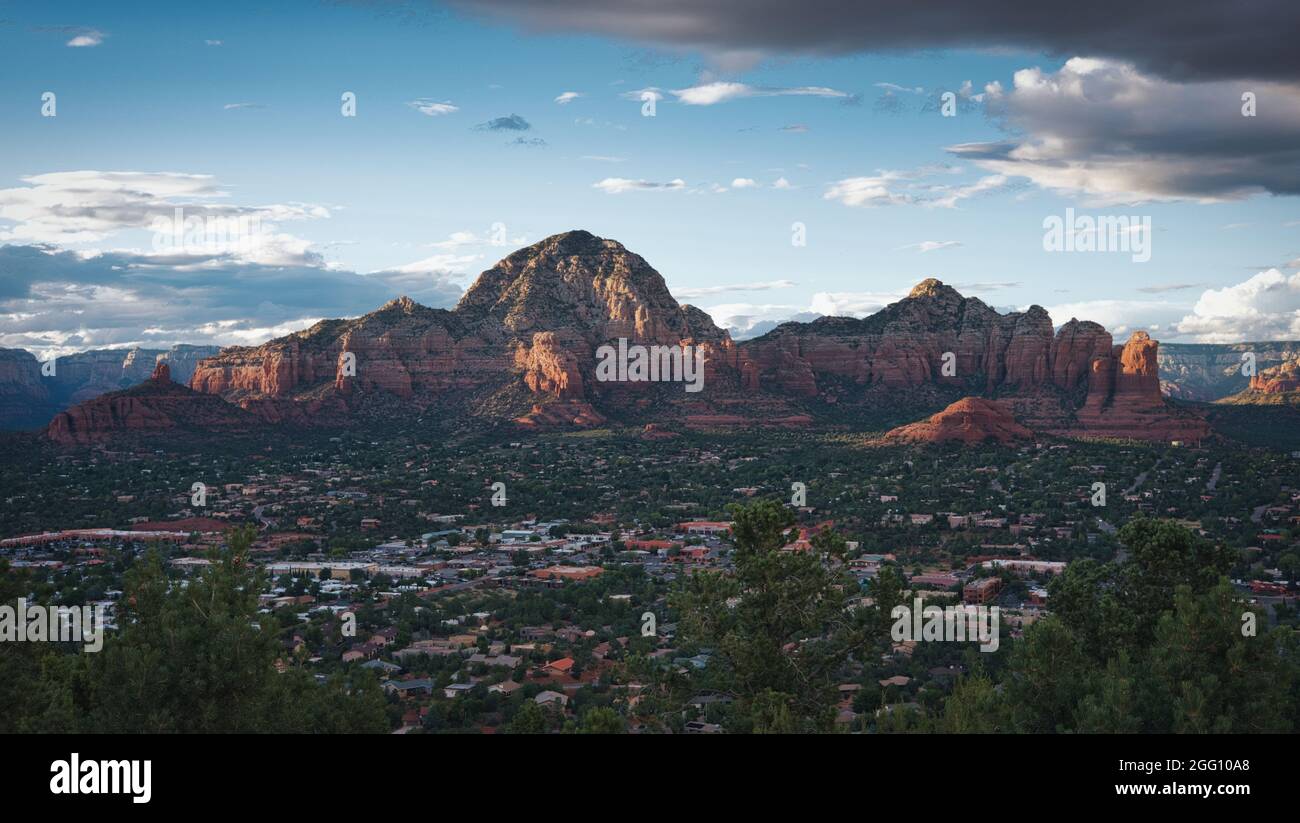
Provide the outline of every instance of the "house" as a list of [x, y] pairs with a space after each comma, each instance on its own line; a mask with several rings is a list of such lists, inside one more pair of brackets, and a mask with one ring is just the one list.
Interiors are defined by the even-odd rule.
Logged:
[[485, 655], [481, 653], [476, 653], [467, 658], [467, 662], [472, 663], [481, 663], [489, 667], [516, 668], [522, 661], [522, 657], [501, 654], [497, 655]]
[[382, 684], [382, 688], [388, 693], [397, 695], [404, 698], [422, 694], [427, 695], [432, 694], [434, 686], [432, 680], [426, 678], [401, 681], [388, 681]]
[[549, 690], [538, 693], [534, 698], [534, 702], [542, 706], [557, 706], [561, 708], [566, 707], [569, 700], [567, 696], [561, 693]]
[[490, 693], [502, 694], [508, 696], [523, 688], [522, 684], [511, 680], [507, 680], [500, 683], [489, 686], [487, 690]]
[[570, 674], [575, 662], [571, 657], [566, 657], [546, 664], [543, 668], [548, 674]]
[[469, 683], [451, 683], [443, 689], [444, 698], [453, 699], [462, 694], [466, 694], [473, 689], [475, 684]]
[[685, 733], [690, 734], [720, 734], [723, 730], [721, 725], [699, 721], [691, 721], [684, 724]]
[[712, 692], [703, 692], [692, 697], [687, 701], [686, 705], [703, 710], [712, 705], [727, 705], [733, 702], [733, 698], [724, 694]]

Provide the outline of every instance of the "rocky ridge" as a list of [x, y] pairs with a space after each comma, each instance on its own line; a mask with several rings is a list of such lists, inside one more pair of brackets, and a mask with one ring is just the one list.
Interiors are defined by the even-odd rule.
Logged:
[[[467, 397], [502, 399], [478, 408], [524, 408], [511, 414], [515, 424], [529, 428], [592, 427], [608, 422], [681, 424], [697, 428], [815, 425], [833, 408], [845, 413], [889, 401], [919, 416], [965, 395], [999, 400], [1022, 425], [1043, 432], [1152, 439], [1199, 439], [1204, 426], [1160, 397], [1156, 342], [1143, 334], [1118, 347], [1100, 324], [1072, 319], [1054, 333], [1050, 316], [1039, 306], [1005, 315], [933, 278], [918, 284], [906, 298], [865, 319], [831, 318], [782, 325], [764, 336], [737, 344], [700, 309], [676, 303], [660, 274], [643, 259], [612, 240], [573, 230], [519, 250], [483, 273], [452, 310], [432, 309], [401, 297], [358, 319], [322, 321], [309, 329], [254, 347], [231, 347], [198, 363], [189, 384], [196, 393], [226, 401], [267, 422], [343, 424], [377, 398], [394, 407], [464, 409]], [[620, 339], [649, 347], [698, 347], [703, 354], [704, 391], [688, 393], [680, 383], [602, 381], [596, 371], [597, 349]]]

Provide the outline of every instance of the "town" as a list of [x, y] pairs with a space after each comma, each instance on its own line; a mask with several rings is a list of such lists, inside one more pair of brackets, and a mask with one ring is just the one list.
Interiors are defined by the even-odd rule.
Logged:
[[1218, 446], [1190, 447], [1066, 440], [1007, 447], [882, 446], [858, 435], [796, 432], [635, 437], [604, 430], [512, 440], [461, 434], [426, 438], [417, 426], [403, 434], [346, 433], [276, 442], [147, 450], [103, 447], [76, 453], [6, 455], [0, 555], [13, 571], [24, 571], [42, 602], [107, 609], [110, 635], [126, 572], [150, 551], [160, 556], [175, 586], [204, 573], [238, 524], [255, 527], [249, 555], [260, 571], [259, 611], [278, 634], [277, 670], [303, 669], [319, 680], [359, 670], [378, 681], [392, 732], [533, 731], [727, 732], [732, 696], [710, 686], [716, 650], [681, 635], [671, 592], [696, 575], [735, 572], [732, 505], [776, 499], [792, 518], [781, 553], [819, 555], [819, 535], [841, 535], [844, 554], [826, 560], [860, 589], [854, 601], [867, 608], [881, 574], [903, 580], [909, 605], [998, 607], [1003, 641], [981, 652], [977, 635], [956, 644], [885, 640], [880, 656], [859, 655], [839, 673], [835, 726], [846, 731], [881, 731], [937, 712], [955, 684], [974, 668], [996, 671], [1028, 626], [1052, 613], [1051, 585], [1073, 561], [1109, 561], [1125, 551], [1116, 530], [1135, 517], [1168, 519], [1233, 552], [1232, 578], [1241, 594], [1264, 610], [1270, 625], [1300, 625], [1296, 581], [1300, 576], [1300, 498], [1294, 454]]

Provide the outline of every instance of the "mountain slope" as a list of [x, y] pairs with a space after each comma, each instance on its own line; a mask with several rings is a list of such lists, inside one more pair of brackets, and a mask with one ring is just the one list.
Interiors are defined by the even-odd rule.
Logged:
[[[655, 423], [710, 427], [745, 425], [804, 426], [827, 420], [859, 426], [864, 416], [884, 407], [903, 420], [917, 420], [966, 395], [996, 398], [1023, 424], [1042, 432], [1156, 439], [1200, 439], [1205, 424], [1161, 399], [1155, 365], [1158, 344], [1143, 334], [1118, 347], [1099, 324], [1071, 320], [1055, 333], [1046, 311], [1039, 307], [1004, 315], [936, 280], [922, 281], [908, 297], [865, 319], [823, 318], [811, 323], [790, 323], [738, 346], [699, 309], [676, 303], [657, 270], [620, 244], [582, 231], [561, 233], [513, 253], [480, 275], [453, 310], [432, 309], [401, 297], [368, 314], [349, 320], [325, 320], [306, 330], [253, 347], [231, 347], [197, 364], [190, 384], [194, 391], [233, 403], [265, 421], [342, 425], [376, 414], [389, 416], [436, 407], [445, 413], [536, 428]], [[642, 346], [650, 361], [674, 373], [675, 381], [629, 381], [630, 367], [607, 373], [597, 368], [606, 345], [623, 352]], [[683, 369], [697, 350], [702, 371], [701, 391], [689, 391]]]
[[1232, 344], [1198, 344], [1172, 343], [1162, 345], [1158, 360], [1162, 392], [1172, 398], [1204, 402], [1214, 402], [1249, 389], [1250, 377], [1243, 373], [1243, 354], [1253, 353], [1257, 373], [1290, 360], [1300, 359], [1300, 341], [1276, 341], [1271, 342], [1248, 342]]
[[44, 433], [46, 438], [62, 445], [83, 445], [106, 441], [125, 434], [145, 434], [181, 430], [204, 432], [251, 430], [261, 423], [258, 419], [217, 397], [196, 392], [171, 380], [169, 366], [164, 362], [159, 362], [148, 380], [125, 390], [108, 393], [74, 406], [54, 416]]
[[60, 356], [54, 362], [54, 374], [41, 374], [41, 364], [33, 354], [21, 349], [0, 349], [0, 429], [24, 429], [41, 427], [58, 411], [105, 393], [126, 388], [149, 378], [158, 362], [167, 363], [173, 380], [187, 385], [198, 360], [220, 353], [217, 346], [176, 345], [169, 349], [96, 349]]

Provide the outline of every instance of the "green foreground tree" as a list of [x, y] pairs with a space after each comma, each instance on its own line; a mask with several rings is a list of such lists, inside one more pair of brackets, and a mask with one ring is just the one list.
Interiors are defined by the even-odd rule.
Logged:
[[19, 731], [168, 733], [173, 732], [387, 732], [384, 695], [369, 672], [321, 683], [287, 659], [287, 670], [277, 671], [277, 661], [284, 657], [274, 619], [257, 612], [260, 572], [249, 563], [247, 554], [255, 533], [251, 526], [228, 534], [228, 548], [210, 553], [211, 567], [187, 581], [169, 580], [157, 555], [151, 552], [127, 574], [117, 618], [120, 630], [107, 636], [101, 653], [89, 654], [42, 648], [37, 672], [21, 666], [25, 681], [17, 688], [34, 695], [12, 707], [0, 707], [0, 727]]
[[795, 522], [792, 511], [775, 501], [733, 507], [734, 573], [703, 573], [690, 576], [670, 597], [670, 605], [680, 616], [679, 633], [686, 642], [714, 653], [708, 682], [735, 699], [732, 727], [757, 732], [799, 732], [828, 730], [833, 727], [836, 675], [862, 637], [860, 625], [846, 605], [849, 598], [857, 594], [857, 586], [839, 570], [845, 541], [829, 530], [815, 535], [811, 552], [781, 551]]

